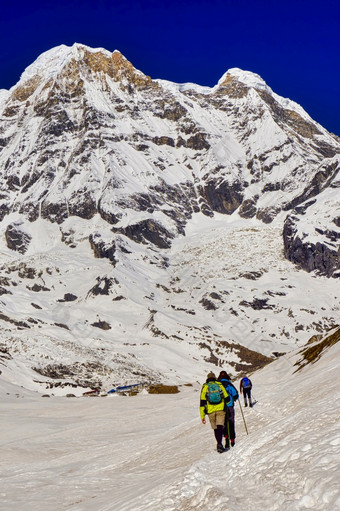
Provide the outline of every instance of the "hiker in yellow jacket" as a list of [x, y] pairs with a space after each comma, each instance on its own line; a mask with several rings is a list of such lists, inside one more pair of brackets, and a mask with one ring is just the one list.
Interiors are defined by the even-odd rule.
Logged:
[[206, 424], [205, 416], [208, 415], [211, 426], [214, 432], [217, 443], [217, 451], [221, 453], [224, 449], [222, 443], [223, 434], [225, 421], [226, 407], [230, 400], [230, 398], [222, 383], [217, 380], [214, 373], [210, 372], [207, 376], [206, 383], [203, 384], [200, 397], [200, 416], [203, 424]]

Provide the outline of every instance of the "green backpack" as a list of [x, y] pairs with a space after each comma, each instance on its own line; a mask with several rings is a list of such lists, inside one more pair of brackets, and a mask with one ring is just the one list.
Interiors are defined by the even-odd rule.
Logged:
[[221, 403], [223, 398], [223, 392], [220, 386], [215, 382], [209, 382], [208, 385], [207, 383], [208, 387], [206, 394], [207, 401], [211, 404], [215, 405]]

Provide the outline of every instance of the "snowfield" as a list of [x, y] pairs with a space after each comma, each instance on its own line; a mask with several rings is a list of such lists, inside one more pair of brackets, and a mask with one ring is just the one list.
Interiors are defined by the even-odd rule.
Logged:
[[238, 404], [236, 404], [236, 446], [230, 451], [219, 455], [215, 450], [215, 441], [210, 426], [201, 424], [199, 417], [199, 392], [206, 375], [196, 375], [201, 381], [180, 387], [180, 393], [175, 395], [150, 395], [143, 392], [133, 397], [120, 396], [89, 398], [42, 397], [0, 379], [1, 397], [1, 427], [2, 453], [0, 464], [0, 484], [1, 508], [6, 511], [138, 511], [187, 511], [191, 510], [232, 511], [262, 509], [268, 511], [300, 511], [304, 510], [333, 511], [340, 508], [340, 500], [338, 479], [340, 456], [339, 421], [340, 397], [338, 384], [340, 343], [329, 348], [318, 361], [297, 372], [294, 363], [301, 358], [297, 351], [287, 354], [252, 376], [255, 407], [243, 409], [249, 432], [247, 437]]

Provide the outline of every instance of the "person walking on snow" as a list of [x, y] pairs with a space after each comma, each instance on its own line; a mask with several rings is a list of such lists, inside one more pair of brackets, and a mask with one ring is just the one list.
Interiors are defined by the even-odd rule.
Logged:
[[203, 384], [200, 396], [200, 415], [202, 423], [206, 424], [205, 416], [208, 415], [211, 427], [214, 431], [215, 438], [217, 442], [217, 451], [221, 454], [224, 450], [222, 443], [226, 411], [226, 407], [230, 400], [228, 393], [220, 381], [218, 382], [214, 373], [210, 372], [207, 376], [206, 383]]
[[225, 443], [225, 449], [229, 449], [230, 445], [233, 447], [235, 444], [236, 433], [235, 432], [235, 414], [234, 405], [239, 397], [238, 391], [232, 383], [229, 376], [225, 371], [221, 371], [218, 378], [218, 382], [219, 380], [225, 388], [230, 397], [230, 402], [227, 404], [224, 431]]
[[251, 383], [251, 381], [247, 376], [243, 377], [240, 383], [240, 392], [241, 394], [243, 390], [244, 402], [246, 408], [248, 406], [247, 401], [247, 396], [249, 399], [249, 406], [251, 407], [253, 406], [251, 398], [252, 381]]

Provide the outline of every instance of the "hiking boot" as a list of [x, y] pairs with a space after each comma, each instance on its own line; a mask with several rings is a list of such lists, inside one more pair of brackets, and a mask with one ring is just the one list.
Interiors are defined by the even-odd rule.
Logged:
[[217, 452], [221, 453], [224, 452], [224, 448], [222, 444], [217, 444]]
[[249, 406], [247, 405], [249, 404], [245, 403], [245, 407]]
[[231, 447], [234, 447], [235, 443], [235, 440], [233, 439], [231, 439]]
[[253, 404], [251, 403], [248, 405], [251, 407], [253, 407]]

